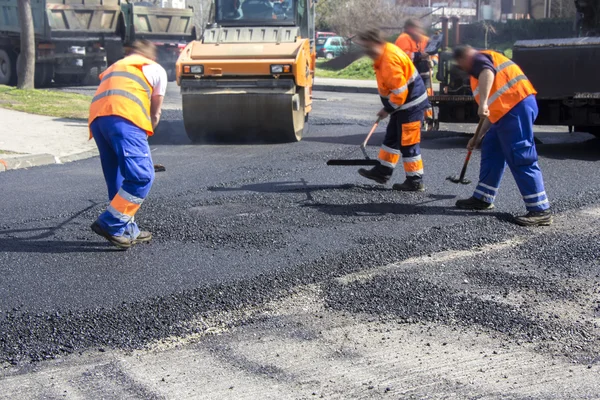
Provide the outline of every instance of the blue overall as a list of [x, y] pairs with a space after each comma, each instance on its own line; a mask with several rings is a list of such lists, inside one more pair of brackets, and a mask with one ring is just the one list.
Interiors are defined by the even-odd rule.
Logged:
[[[99, 151], [101, 163], [108, 191], [109, 202], [118, 193], [136, 200], [139, 204], [147, 197], [154, 179], [154, 169], [147, 138], [147, 133], [126, 119], [116, 116], [103, 116], [95, 119], [90, 127]], [[107, 232], [114, 236], [125, 236], [134, 240], [139, 234], [139, 229], [133, 218], [119, 218], [107, 210], [96, 220]]]
[[530, 95], [521, 101], [499, 120], [493, 124], [483, 139], [481, 147], [481, 162], [479, 182], [474, 193], [474, 197], [492, 204], [496, 196], [506, 165], [510, 168], [525, 203], [527, 210], [536, 212], [547, 210], [550, 206], [544, 187], [542, 173], [537, 161], [538, 157], [535, 145], [533, 131], [533, 124], [538, 114], [538, 109], [534, 94]]

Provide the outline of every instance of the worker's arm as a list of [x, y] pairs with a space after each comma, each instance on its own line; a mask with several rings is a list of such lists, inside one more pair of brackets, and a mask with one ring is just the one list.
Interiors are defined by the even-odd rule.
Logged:
[[151, 105], [150, 109], [152, 125], [153, 130], [157, 128], [156, 127], [160, 121], [161, 111], [164, 98], [164, 96], [160, 95], [156, 95], [151, 97]]
[[479, 109], [478, 113], [481, 118], [489, 116], [488, 101], [493, 82], [495, 78], [494, 74], [491, 70], [486, 68], [482, 70], [478, 77], [479, 83]]
[[397, 109], [405, 103], [408, 95], [408, 78], [404, 75], [402, 67], [399, 63], [391, 63], [385, 67], [387, 68], [383, 75], [386, 81], [386, 86], [390, 88], [389, 103], [393, 109]]
[[152, 92], [150, 106], [150, 116], [153, 130], [155, 130], [160, 121], [162, 106], [168, 83], [167, 74], [163, 67], [158, 64], [150, 64], [143, 67], [143, 71], [147, 79], [152, 86]]
[[489, 118], [485, 117], [481, 128], [479, 132], [474, 135], [469, 141], [467, 145], [467, 149], [470, 151], [474, 150], [474, 149], [478, 148], [483, 138], [491, 126], [491, 122], [490, 122]]

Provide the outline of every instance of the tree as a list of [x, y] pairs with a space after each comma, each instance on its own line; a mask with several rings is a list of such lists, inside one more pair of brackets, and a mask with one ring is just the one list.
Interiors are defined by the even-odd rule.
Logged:
[[351, 36], [366, 28], [400, 27], [405, 18], [402, 6], [398, 5], [394, 2], [386, 0], [348, 0], [344, 1], [334, 0], [320, 0], [317, 4], [317, 24], [320, 26], [325, 26], [329, 27], [339, 34], [345, 36]]
[[17, 68], [18, 83], [17, 87], [21, 89], [32, 89], [34, 86], [35, 62], [35, 45], [34, 28], [31, 4], [31, 0], [18, 0], [18, 9], [19, 21], [21, 29], [21, 39], [20, 54], [18, 59]]

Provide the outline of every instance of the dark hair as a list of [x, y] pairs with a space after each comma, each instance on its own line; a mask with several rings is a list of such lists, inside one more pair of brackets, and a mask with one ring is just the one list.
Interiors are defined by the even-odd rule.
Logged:
[[413, 18], [409, 18], [405, 21], [404, 28], [404, 29], [411, 28], [421, 28], [422, 26], [421, 22], [417, 19]]
[[456, 46], [453, 51], [453, 58], [456, 60], [460, 59], [466, 56], [472, 49], [472, 47], [466, 44], [462, 44]]
[[143, 56], [152, 60], [156, 60], [157, 56], [157, 50], [155, 44], [150, 41], [146, 39], [139, 39], [141, 40], [136, 40], [132, 43], [131, 48], [132, 51]]
[[373, 43], [382, 44], [386, 43], [386, 41], [382, 34], [380, 30], [375, 28], [371, 28], [373, 29], [369, 29], [359, 32], [356, 36], [359, 41], [365, 42], [369, 42]]

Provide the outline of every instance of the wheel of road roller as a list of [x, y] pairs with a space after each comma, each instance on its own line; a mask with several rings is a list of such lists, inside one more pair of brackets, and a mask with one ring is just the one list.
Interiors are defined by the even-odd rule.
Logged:
[[184, 126], [189, 139], [194, 143], [217, 142], [235, 142], [239, 143], [264, 142], [276, 143], [297, 142], [301, 140], [307, 126], [307, 117], [304, 112], [304, 102], [301, 93], [292, 94], [270, 93], [198, 95], [183, 93], [182, 102]]
[[0, 48], [0, 84], [5, 85], [15, 85], [17, 82], [17, 55], [11, 49], [5, 48]]

